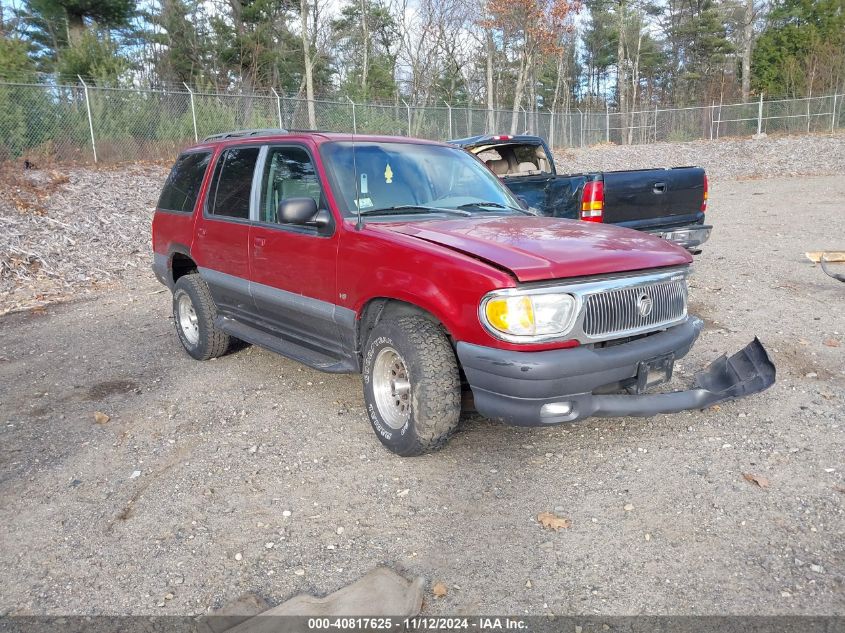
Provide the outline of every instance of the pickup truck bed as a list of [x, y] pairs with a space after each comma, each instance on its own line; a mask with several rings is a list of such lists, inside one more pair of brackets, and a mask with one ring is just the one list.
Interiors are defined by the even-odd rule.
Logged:
[[502, 179], [503, 183], [541, 215], [613, 224], [649, 232], [671, 240], [694, 252], [709, 238], [711, 227], [705, 224], [707, 178], [701, 167], [680, 167], [558, 175], [551, 153], [543, 140], [535, 136], [482, 136], [450, 141], [479, 157]]

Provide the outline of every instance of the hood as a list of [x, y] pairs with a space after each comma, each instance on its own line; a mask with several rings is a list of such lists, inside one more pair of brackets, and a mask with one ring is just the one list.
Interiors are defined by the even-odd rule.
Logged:
[[587, 222], [543, 217], [513, 216], [503, 217], [492, 217], [377, 225], [381, 228], [411, 236], [454, 249], [486, 261], [512, 272], [520, 282], [526, 282], [623, 272], [688, 264], [693, 260], [684, 249], [661, 238], [629, 229]]

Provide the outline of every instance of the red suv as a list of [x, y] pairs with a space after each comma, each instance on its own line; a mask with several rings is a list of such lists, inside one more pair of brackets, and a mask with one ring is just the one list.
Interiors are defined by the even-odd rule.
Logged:
[[687, 278], [691, 256], [675, 244], [633, 230], [532, 215], [478, 159], [456, 147], [416, 139], [269, 130], [219, 134], [180, 154], [162, 191], [153, 222], [154, 272], [173, 291], [173, 308], [178, 338], [191, 356], [202, 361], [225, 354], [234, 338], [258, 345], [326, 372], [362, 372], [368, 418], [382, 443], [399, 455], [416, 455], [441, 446], [458, 425], [462, 403], [472, 402], [480, 414], [519, 426], [551, 425], [593, 416], [650, 415], [697, 408], [764, 390], [774, 382], [775, 369], [757, 338], [730, 359], [722, 357], [699, 375], [692, 390], [653, 394], [645, 391], [670, 379], [674, 361], [687, 353], [701, 330], [701, 321], [687, 314]]

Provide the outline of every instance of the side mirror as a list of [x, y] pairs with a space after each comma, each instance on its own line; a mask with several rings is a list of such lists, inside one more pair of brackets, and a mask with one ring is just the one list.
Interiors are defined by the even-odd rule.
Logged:
[[279, 223], [285, 224], [304, 225], [313, 220], [315, 220], [318, 213], [317, 205], [314, 199], [309, 197], [299, 197], [283, 199], [279, 204], [277, 211], [277, 219]]
[[326, 209], [320, 209], [317, 213], [313, 218], [313, 222], [319, 230], [320, 229], [327, 227], [331, 224], [331, 213]]
[[517, 195], [516, 197], [520, 205], [523, 209], [528, 210], [530, 205], [529, 204], [527, 200], [522, 196], [521, 195]]

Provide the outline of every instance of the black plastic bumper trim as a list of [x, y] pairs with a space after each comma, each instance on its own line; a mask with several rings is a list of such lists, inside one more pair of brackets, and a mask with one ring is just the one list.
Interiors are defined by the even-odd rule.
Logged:
[[173, 284], [171, 276], [168, 269], [168, 256], [153, 252], [153, 260], [152, 269], [159, 282], [165, 285], [172, 290]]

